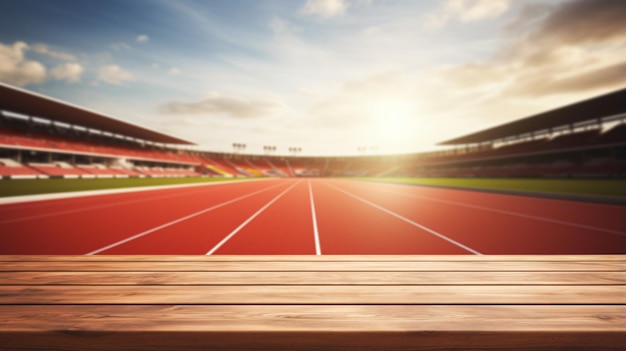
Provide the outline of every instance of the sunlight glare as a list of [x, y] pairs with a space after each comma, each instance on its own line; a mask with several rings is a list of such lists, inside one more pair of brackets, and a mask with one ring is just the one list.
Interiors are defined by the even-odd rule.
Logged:
[[375, 120], [374, 126], [376, 135], [385, 138], [396, 138], [399, 136], [414, 134], [415, 130], [416, 109], [414, 103], [401, 100], [386, 100], [373, 103], [373, 112]]

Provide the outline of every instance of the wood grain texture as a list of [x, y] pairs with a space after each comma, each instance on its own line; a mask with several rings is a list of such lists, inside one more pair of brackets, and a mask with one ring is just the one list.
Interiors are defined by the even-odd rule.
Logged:
[[612, 271], [620, 272], [626, 270], [626, 261], [545, 261], [513, 262], [507, 261], [494, 263], [489, 261], [396, 261], [392, 262], [384, 261], [377, 262], [347, 261], [338, 262], [334, 261], [311, 261], [277, 262], [271, 261], [259, 262], [255, 261], [245, 262], [240, 261], [230, 262], [217, 261], [211, 262], [128, 262], [116, 261], [112, 262], [90, 261], [68, 262], [19, 262], [3, 262], [0, 266], [0, 272], [23, 271], [115, 271], [119, 272], [146, 271], [198, 272], [207, 271], [256, 271], [260, 272], [275, 271], [377, 271], [385, 272], [402, 271], [437, 271], [441, 272], [452, 271], [463, 272], [486, 271], [490, 272], [511, 271]]
[[470, 261], [493, 262], [505, 261], [516, 262], [538, 261], [551, 262], [565, 262], [569, 261], [582, 262], [594, 261], [609, 262], [624, 262], [624, 255], [487, 255], [460, 254], [456, 255], [331, 255], [208, 255], [94, 255], [90, 256], [80, 255], [0, 255], [0, 262], [42, 262], [65, 261], [74, 262], [78, 261], [91, 262], [101, 261], [106, 262], [138, 262], [142, 261], [147, 262], [260, 262], [264, 261], [275, 262], [309, 262], [332, 261], [367, 262], [429, 262], [452, 261]]
[[622, 305], [587, 305], [577, 306], [527, 305], [408, 305], [169, 305], [70, 305], [46, 306], [24, 305], [0, 306], [0, 314], [13, 322], [0, 325], [1, 332], [35, 332], [43, 326], [55, 330], [60, 330], [71, 327], [76, 330], [111, 332], [124, 330], [141, 332], [182, 330], [187, 331], [205, 331], [224, 332], [236, 330], [248, 332], [274, 331], [279, 332], [304, 330], [314, 332], [333, 331], [337, 332], [418, 331], [425, 328], [432, 331], [499, 332], [532, 332], [550, 331], [573, 332], [591, 331], [620, 332], [626, 328], [626, 311]]
[[334, 272], [183, 272], [112, 272], [0, 272], [0, 285], [308, 285], [312, 284], [321, 285], [622, 285], [626, 284], [626, 272], [569, 272], [429, 272], [379, 272], [375, 271], [357, 272]]
[[558, 286], [442, 286], [438, 285], [426, 286], [353, 286], [349, 285], [335, 286], [307, 285], [209, 286], [165, 286], [157, 285], [137, 287], [133, 286], [100, 286], [85, 285], [81, 286], [0, 286], [0, 304], [140, 304], [144, 303], [163, 304], [351, 304], [622, 304], [626, 303], [626, 288], [620, 285], [598, 286], [569, 286], [565, 288]]
[[460, 255], [453, 256], [136, 256], [0, 256], [0, 350], [294, 350], [518, 350], [522, 351], [565, 350], [616, 351], [625, 349], [626, 340], [626, 260], [620, 255], [514, 256], [486, 256]]

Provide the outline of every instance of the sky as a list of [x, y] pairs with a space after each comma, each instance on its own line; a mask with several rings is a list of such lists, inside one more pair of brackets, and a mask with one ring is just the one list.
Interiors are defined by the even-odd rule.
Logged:
[[439, 142], [626, 87], [626, 3], [622, 0], [264, 0], [0, 0], [0, 81], [197, 143], [199, 149], [218, 152], [233, 152], [233, 143], [245, 144], [244, 154], [265, 154], [264, 146], [275, 146], [274, 155], [291, 155], [290, 148], [300, 148], [300, 156], [414, 153], [440, 149]]

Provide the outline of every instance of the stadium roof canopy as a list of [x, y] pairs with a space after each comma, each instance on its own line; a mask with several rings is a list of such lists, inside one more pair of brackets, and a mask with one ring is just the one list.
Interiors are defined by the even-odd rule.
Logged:
[[459, 137], [439, 143], [439, 145], [451, 145], [474, 144], [493, 141], [513, 136], [525, 134], [590, 120], [622, 114], [626, 113], [626, 89], [622, 89], [607, 94], [538, 114], [512, 122]]
[[88, 128], [157, 143], [172, 144], [182, 144], [193, 145], [193, 142], [178, 138], [152, 130], [99, 113], [67, 103], [24, 90], [0, 83], [0, 109], [30, 116], [43, 118], [54, 121]]

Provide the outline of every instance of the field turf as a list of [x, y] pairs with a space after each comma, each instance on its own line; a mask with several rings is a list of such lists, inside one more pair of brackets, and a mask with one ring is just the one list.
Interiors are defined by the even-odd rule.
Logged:
[[618, 199], [622, 199], [626, 198], [626, 180], [622, 179], [525, 179], [515, 178], [511, 179], [493, 178], [355, 178], [353, 179], [418, 185], [483, 190], [532, 194], [558, 195], [588, 197], [606, 197]]
[[[579, 197], [593, 197], [615, 199], [626, 199], [626, 180], [620, 179], [510, 179], [476, 178], [350, 178], [354, 180], [360, 180], [429, 186], [469, 189], [544, 195], [559, 195]], [[83, 179], [13, 179], [0, 181], [0, 197], [92, 190], [168, 185], [241, 180], [247, 178], [214, 178], [196, 177], [194, 178], [127, 178]]]
[[193, 177], [189, 178], [108, 178], [86, 179], [12, 179], [0, 180], [0, 197], [66, 192], [122, 188], [169, 185], [199, 183], [222, 181], [232, 181], [246, 178], [218, 178]]

